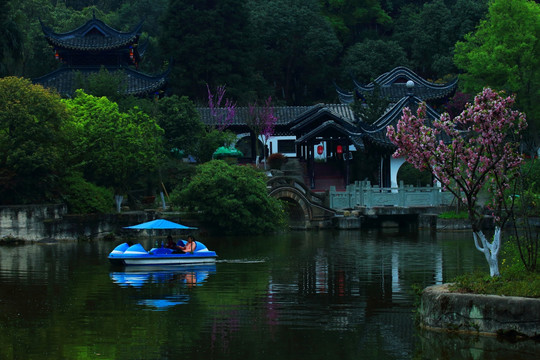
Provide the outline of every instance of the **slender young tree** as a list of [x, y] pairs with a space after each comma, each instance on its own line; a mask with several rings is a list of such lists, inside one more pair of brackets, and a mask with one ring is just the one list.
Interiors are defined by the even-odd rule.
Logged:
[[[410, 108], [405, 109], [396, 129], [392, 126], [387, 127], [387, 135], [398, 148], [394, 157], [405, 156], [408, 162], [420, 170], [429, 170], [439, 182], [467, 207], [469, 219], [471, 223], [475, 247], [484, 254], [489, 266], [491, 276], [499, 276], [498, 256], [501, 245], [501, 230], [509, 217], [513, 206], [513, 198], [504, 194], [518, 175], [522, 157], [518, 152], [520, 134], [526, 127], [525, 114], [511, 109], [514, 102], [513, 96], [506, 97], [486, 87], [465, 109], [461, 114], [453, 119], [445, 113], [430, 126], [425, 123], [425, 104], [420, 104], [416, 116], [411, 114]], [[491, 210], [495, 223], [495, 229], [491, 241], [486, 237], [481, 226], [484, 215], [484, 210], [479, 200], [479, 194], [486, 186], [492, 196], [486, 207]]]
[[[218, 86], [216, 90], [216, 94], [212, 93], [208, 84], [207, 83], [208, 99], [208, 103], [210, 110], [211, 115], [214, 119], [214, 122], [220, 132], [224, 130], [233, 122], [234, 117], [236, 113], [236, 104], [230, 99], [224, 98], [226, 91], [225, 85]], [[223, 105], [223, 100], [226, 102]]]
[[[272, 98], [268, 97], [263, 106], [260, 106], [256, 103], [248, 105], [248, 111], [249, 115], [248, 120], [248, 125], [254, 136], [261, 136], [265, 147], [269, 138], [274, 134], [274, 129], [278, 119], [274, 113], [274, 108], [272, 104]], [[257, 138], [255, 142], [256, 154], [259, 154], [258, 143]], [[266, 153], [264, 150], [263, 153], [264, 159], [266, 159]]]

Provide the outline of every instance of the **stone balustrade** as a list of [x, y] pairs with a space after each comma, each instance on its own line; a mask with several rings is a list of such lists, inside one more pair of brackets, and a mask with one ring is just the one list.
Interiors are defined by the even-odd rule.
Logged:
[[399, 187], [386, 188], [382, 188], [378, 186], [372, 186], [369, 181], [361, 181], [347, 186], [346, 191], [336, 191], [335, 187], [331, 187], [329, 193], [330, 208], [335, 209], [352, 209], [362, 207], [368, 208], [385, 206], [408, 207], [443, 206], [452, 204], [454, 197], [450, 192], [445, 192], [439, 187], [422, 187], [404, 186], [402, 182]]

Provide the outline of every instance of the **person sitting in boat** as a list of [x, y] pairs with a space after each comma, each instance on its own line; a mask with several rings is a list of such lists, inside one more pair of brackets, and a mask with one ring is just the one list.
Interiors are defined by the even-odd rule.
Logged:
[[189, 235], [187, 238], [187, 243], [185, 246], [181, 247], [179, 247], [184, 253], [188, 253], [189, 252], [193, 253], [196, 247], [196, 244], [194, 239], [193, 236]]
[[173, 239], [171, 235], [170, 234], [167, 238], [167, 242], [165, 246], [164, 247], [171, 249], [174, 251], [180, 250], [183, 248], [179, 246], [173, 241]]

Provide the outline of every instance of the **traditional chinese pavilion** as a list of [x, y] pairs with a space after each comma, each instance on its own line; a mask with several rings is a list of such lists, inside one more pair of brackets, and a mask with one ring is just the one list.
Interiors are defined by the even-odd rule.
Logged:
[[54, 88], [63, 96], [70, 97], [79, 85], [80, 77], [99, 72], [103, 68], [114, 74], [120, 72], [125, 75], [125, 82], [120, 90], [126, 95], [145, 96], [159, 94], [165, 87], [169, 70], [156, 76], [147, 75], [137, 70], [143, 56], [145, 47], [139, 45], [139, 39], [141, 34], [142, 22], [135, 26], [133, 30], [128, 32], [121, 32], [112, 28], [100, 20], [96, 18], [94, 14], [92, 19], [77, 29], [64, 33], [57, 33], [42, 23], [42, 30], [46, 39], [54, 51], [54, 56], [61, 65], [58, 69], [44, 76], [34, 79], [34, 82], [49, 88]]
[[[397, 124], [406, 106], [414, 113], [421, 102], [426, 102], [426, 121], [431, 122], [441, 116], [429, 102], [443, 100], [451, 96], [457, 87], [457, 80], [442, 85], [430, 82], [420, 77], [409, 69], [403, 67], [399, 67], [378, 77], [375, 82], [380, 86], [380, 96], [387, 97], [391, 102], [386, 112], [372, 124], [358, 121], [349, 105], [354, 98], [353, 93], [338, 89], [342, 104], [319, 104], [309, 107], [293, 107], [275, 108], [278, 121], [275, 134], [269, 141], [269, 153], [279, 152], [289, 157], [296, 157], [305, 162], [307, 175], [306, 183], [313, 189], [324, 190], [329, 184], [343, 188], [353, 180], [350, 175], [351, 162], [354, 157], [368, 154], [374, 159], [371, 177], [375, 184], [384, 187], [396, 187], [399, 168], [405, 163], [403, 158], [396, 159], [391, 156], [395, 148], [386, 135], [387, 126]], [[230, 127], [239, 137], [248, 136], [246, 125], [247, 110], [238, 112]], [[356, 91], [365, 94], [375, 89], [375, 84], [360, 85], [356, 83]], [[203, 121], [211, 126], [210, 109], [199, 109]], [[330, 184], [330, 176], [334, 183]]]

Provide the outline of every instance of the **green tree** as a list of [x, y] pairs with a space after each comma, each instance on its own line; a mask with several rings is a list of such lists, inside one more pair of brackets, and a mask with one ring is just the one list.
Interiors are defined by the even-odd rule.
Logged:
[[284, 224], [284, 213], [278, 200], [269, 196], [266, 187], [265, 174], [249, 166], [228, 165], [224, 160], [213, 160], [207, 163], [197, 166], [197, 172], [188, 185], [179, 189], [176, 189], [172, 197], [177, 204], [181, 204], [198, 211], [201, 221], [207, 226], [221, 232], [229, 234], [260, 234], [274, 231]]
[[77, 157], [84, 171], [85, 178], [98, 185], [108, 187], [113, 187], [119, 195], [139, 184], [140, 180], [152, 175], [158, 184], [157, 170], [162, 160], [162, 137], [163, 131], [157, 124], [155, 120], [145, 113], [135, 108], [127, 112], [120, 112], [117, 104], [104, 97], [99, 98], [85, 93], [81, 90], [77, 90], [75, 98], [64, 101], [72, 114], [78, 138], [74, 145], [72, 151]]
[[173, 93], [188, 96], [195, 101], [203, 103], [206, 98], [206, 84], [213, 86], [220, 84], [226, 84], [233, 98], [239, 98], [250, 90], [250, 80], [253, 75], [253, 62], [251, 33], [248, 29], [248, 13], [244, 0], [228, 0], [220, 1], [200, 0], [195, 2], [186, 0], [170, 0], [162, 22], [163, 31], [159, 42], [164, 52], [172, 57], [174, 61], [174, 66], [170, 76], [170, 88]]
[[435, 0], [420, 7], [412, 5], [405, 7], [396, 21], [393, 38], [406, 50], [410, 59], [414, 69], [418, 71], [425, 76], [438, 78], [453, 71], [453, 65], [451, 55], [451, 50], [454, 43], [452, 37], [452, 17], [450, 9], [447, 7], [443, 0]]
[[8, 0], [0, 3], [0, 76], [17, 75], [20, 73], [20, 64], [22, 59], [23, 35], [17, 24], [13, 19], [14, 12], [13, 12], [11, 0]]
[[59, 181], [71, 164], [68, 146], [70, 140], [67, 129], [69, 121], [69, 116], [65, 106], [58, 95], [47, 90], [40, 86], [32, 84], [29, 80], [15, 77], [0, 78], [0, 198], [2, 204], [29, 203], [35, 203], [54, 200], [58, 195], [58, 187]]
[[392, 21], [389, 15], [382, 9], [380, 0], [318, 0], [322, 8], [322, 12], [329, 20], [343, 45], [350, 45], [362, 39], [362, 35], [369, 31], [383, 30], [389, 27]]
[[460, 85], [466, 92], [473, 93], [486, 86], [516, 94], [517, 105], [527, 114], [530, 133], [536, 133], [540, 127], [540, 66], [540, 5], [532, 1], [522, 0], [495, 0], [490, 3], [488, 17], [480, 24], [475, 32], [466, 36], [465, 40], [456, 44], [454, 60], [457, 66], [465, 72], [460, 77]]
[[81, 89], [86, 93], [98, 97], [104, 96], [114, 102], [118, 102], [124, 97], [124, 93], [127, 86], [127, 77], [122, 71], [112, 72], [108, 71], [103, 65], [97, 73], [91, 73], [86, 75], [79, 72], [76, 77], [76, 81], [75, 85], [77, 89]]
[[170, 152], [174, 149], [181, 150], [187, 155], [196, 155], [199, 144], [199, 139], [204, 136], [205, 130], [204, 125], [200, 119], [200, 115], [192, 101], [185, 96], [181, 97], [174, 95], [159, 100], [157, 117], [159, 125], [164, 131], [165, 144], [166, 150]]
[[272, 1], [252, 0], [250, 4], [250, 16], [252, 27], [257, 45], [257, 69], [262, 69], [263, 76], [270, 83], [275, 84], [276, 95], [274, 99], [283, 99], [288, 105], [303, 104], [318, 99], [328, 98], [329, 94], [325, 91], [331, 91], [335, 95], [334, 89], [328, 85], [333, 72], [333, 63], [341, 50], [341, 46], [328, 20], [321, 15], [320, 8], [317, 0], [276, 0]]
[[362, 83], [368, 83], [378, 76], [398, 66], [408, 66], [407, 55], [403, 49], [396, 41], [378, 40], [373, 40], [367, 39], [348, 48], [343, 58], [342, 65], [342, 81], [350, 81], [351, 76]]

